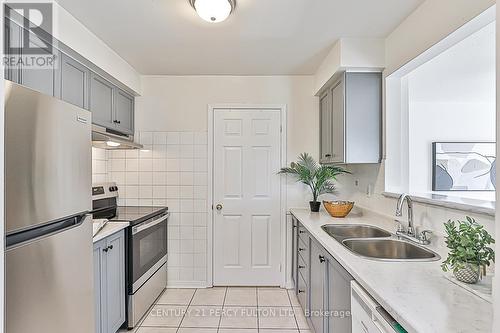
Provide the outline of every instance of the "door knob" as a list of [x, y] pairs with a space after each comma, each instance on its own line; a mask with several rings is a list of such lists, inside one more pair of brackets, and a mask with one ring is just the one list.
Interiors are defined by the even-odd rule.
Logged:
[[220, 211], [222, 210], [223, 206], [222, 204], [217, 204], [216, 207], [217, 210]]

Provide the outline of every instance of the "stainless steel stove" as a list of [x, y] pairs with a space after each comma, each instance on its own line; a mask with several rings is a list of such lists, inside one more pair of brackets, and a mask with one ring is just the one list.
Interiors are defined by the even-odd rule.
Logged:
[[169, 214], [167, 207], [118, 206], [119, 190], [115, 183], [93, 184], [92, 192], [93, 198], [93, 217], [97, 219], [107, 219], [111, 222], [127, 222], [131, 223], [127, 230], [126, 258], [127, 312], [127, 328], [134, 328], [166, 286], [167, 264], [167, 226]]

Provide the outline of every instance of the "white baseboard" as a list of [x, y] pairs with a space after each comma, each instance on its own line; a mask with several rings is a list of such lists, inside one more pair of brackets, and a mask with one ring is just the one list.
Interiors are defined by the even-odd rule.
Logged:
[[186, 288], [206, 288], [208, 287], [206, 281], [168, 281], [167, 284], [167, 288], [177, 288], [181, 289]]

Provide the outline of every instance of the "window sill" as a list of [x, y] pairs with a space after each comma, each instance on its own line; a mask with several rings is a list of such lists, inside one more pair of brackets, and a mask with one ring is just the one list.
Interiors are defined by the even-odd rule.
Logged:
[[[483, 200], [463, 198], [437, 194], [423, 194], [410, 194], [414, 202], [416, 202], [435, 206], [458, 210], [476, 214], [482, 214], [491, 216], [495, 216], [495, 202]], [[399, 198], [400, 193], [388, 192], [382, 192], [383, 196], [390, 198]]]

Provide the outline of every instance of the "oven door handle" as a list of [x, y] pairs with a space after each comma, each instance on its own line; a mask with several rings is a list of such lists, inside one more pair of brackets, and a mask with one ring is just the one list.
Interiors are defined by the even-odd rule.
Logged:
[[163, 222], [168, 219], [169, 215], [169, 213], [166, 214], [166, 215], [156, 220], [150, 221], [152, 222], [143, 223], [133, 227], [132, 230], [132, 235], [134, 235], [141, 232], [158, 224]]

